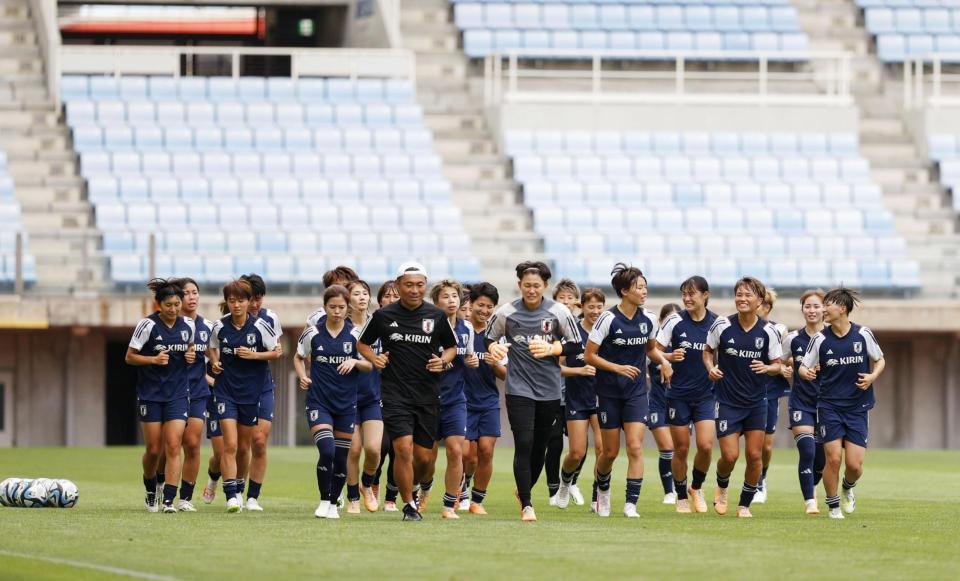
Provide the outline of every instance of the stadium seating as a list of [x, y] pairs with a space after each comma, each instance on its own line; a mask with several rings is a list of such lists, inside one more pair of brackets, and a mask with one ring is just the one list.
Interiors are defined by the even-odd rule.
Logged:
[[933, 134], [928, 137], [928, 154], [930, 158], [939, 168], [940, 180], [944, 187], [952, 193], [954, 209], [960, 212], [960, 196], [958, 196], [958, 186], [960, 186], [960, 136], [948, 134]]
[[332, 263], [359, 264], [359, 274], [374, 283], [385, 280], [399, 263], [412, 257], [444, 256], [431, 262], [433, 276], [452, 275], [464, 280], [478, 280], [480, 273], [446, 179], [408, 82], [376, 79], [203, 78], [65, 76], [62, 84], [67, 116], [106, 252], [111, 258], [111, 275], [117, 283], [141, 282], [148, 273], [144, 255], [153, 233], [158, 254], [156, 274], [191, 275], [203, 282], [217, 283], [241, 272], [263, 271], [275, 282], [313, 284]]
[[929, 56], [933, 53], [952, 54], [946, 61], [956, 61], [960, 52], [960, 4], [947, 0], [856, 0], [856, 4], [864, 10], [864, 18], [867, 31], [876, 37], [878, 57], [885, 62], [901, 62], [909, 58]]
[[8, 172], [8, 164], [6, 154], [0, 150], [0, 285], [10, 285], [16, 280], [16, 236], [18, 232], [22, 233], [24, 252], [22, 270], [23, 278], [25, 283], [34, 283], [36, 279], [36, 266], [34, 257], [28, 254], [28, 238], [22, 227], [20, 204], [14, 194], [14, 183]]
[[[687, 0], [668, 0], [660, 2], [639, 2], [628, 0], [561, 0], [542, 2], [499, 0], [454, 0], [454, 22], [463, 33], [463, 47], [469, 57], [480, 57], [506, 49], [515, 49], [522, 55], [524, 51], [587, 49], [683, 51], [727, 51], [804, 52], [808, 50], [808, 39], [800, 29], [796, 10], [788, 0], [717, 0], [710, 2]], [[784, 60], [797, 60], [795, 55]]]
[[616, 260], [629, 260], [651, 273], [650, 285], [672, 287], [691, 272], [704, 272], [716, 287], [730, 287], [741, 274], [753, 274], [781, 289], [842, 283], [873, 289], [914, 289], [920, 286], [917, 264], [907, 258], [905, 241], [894, 231], [892, 214], [884, 208], [880, 188], [872, 182], [867, 162], [859, 156], [856, 135], [845, 133], [688, 133], [513, 131], [504, 136], [505, 151], [512, 159], [515, 179], [522, 185], [526, 204], [533, 211], [535, 231], [544, 237], [545, 251], [561, 271], [574, 278], [600, 284], [609, 282], [608, 264]]

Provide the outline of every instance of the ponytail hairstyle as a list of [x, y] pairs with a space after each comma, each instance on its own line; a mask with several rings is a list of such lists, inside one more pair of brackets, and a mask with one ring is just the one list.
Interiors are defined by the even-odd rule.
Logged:
[[855, 307], [861, 303], [860, 295], [858, 291], [841, 286], [841, 287], [833, 289], [827, 292], [824, 297], [824, 304], [831, 303], [844, 307], [848, 315], [853, 311]]
[[353, 288], [359, 285], [366, 289], [369, 295], [371, 290], [369, 284], [365, 281], [361, 279], [357, 280], [351, 281], [345, 285], [342, 285], [350, 292], [352, 292]]
[[668, 317], [673, 314], [681, 311], [683, 309], [675, 303], [666, 303], [661, 309], [659, 315], [659, 321], [662, 322]]
[[646, 283], [646, 278], [640, 269], [621, 262], [616, 264], [613, 268], [610, 273], [612, 277], [611, 284], [618, 296], [622, 298], [625, 292], [629, 290], [634, 285], [638, 279], [642, 279]]
[[182, 287], [178, 285], [176, 279], [170, 279], [154, 278], [147, 283], [147, 288], [153, 293], [155, 302], [159, 305], [165, 300], [173, 296], [176, 296], [183, 300], [184, 294]]
[[825, 295], [824, 291], [818, 288], [819, 289], [813, 289], [807, 290], [802, 294], [800, 298], [800, 303], [802, 307], [805, 304], [806, 300], [813, 296], [818, 296], [822, 304], [825, 302]]
[[[686, 292], [692, 292], [694, 291], [702, 293], [709, 293], [709, 285], [707, 280], [703, 276], [695, 275], [686, 279], [680, 286], [681, 293]], [[708, 306], [709, 300], [708, 296], [705, 301], [704, 306]]]
[[253, 299], [253, 291], [249, 282], [241, 278], [242, 279], [236, 279], [224, 285], [222, 292], [223, 300], [219, 305], [221, 313], [225, 315], [229, 313], [228, 301], [232, 297], [248, 300]]
[[171, 281], [185, 291], [187, 284], [192, 284], [199, 290], [199, 284], [193, 278], [189, 277], [180, 277], [182, 278], [175, 279]]
[[584, 290], [581, 296], [581, 305], [582, 305], [590, 301], [597, 301], [601, 303], [601, 304], [605, 304], [605, 294], [598, 288], [592, 287]]
[[778, 298], [776, 290], [767, 286], [765, 295], [763, 299], [763, 305], [768, 307], [771, 311], [772, 310]]
[[252, 295], [251, 298], [257, 298], [265, 296], [267, 291], [265, 283], [262, 277], [259, 274], [252, 273], [248, 274], [240, 275], [240, 280], [246, 281], [250, 286]]
[[376, 296], [378, 305], [382, 305], [384, 297], [386, 293], [392, 290], [396, 292], [396, 282], [393, 280], [389, 280], [384, 282], [378, 290], [377, 297]]

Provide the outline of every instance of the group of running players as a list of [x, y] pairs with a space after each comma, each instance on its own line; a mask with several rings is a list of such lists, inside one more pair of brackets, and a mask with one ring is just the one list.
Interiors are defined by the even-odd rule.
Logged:
[[[346, 265], [325, 273], [323, 306], [310, 315], [296, 345], [294, 367], [306, 396], [306, 418], [317, 449], [318, 518], [338, 519], [344, 485], [346, 512], [401, 511], [404, 520], [421, 520], [431, 494], [440, 440], [446, 453], [441, 517], [458, 520], [458, 510], [483, 515], [496, 441], [501, 436], [499, 379], [514, 441], [513, 469], [522, 522], [537, 521], [530, 492], [545, 469], [552, 507], [586, 504], [577, 484], [593, 433], [595, 458], [591, 511], [604, 518], [611, 514], [611, 473], [624, 439], [627, 461], [623, 516], [635, 519], [644, 474], [643, 433], [649, 427], [658, 447], [663, 500], [679, 513], [708, 512], [703, 489], [717, 438], [720, 448], [712, 506], [720, 516], [728, 511], [728, 484], [744, 443], [746, 467], [736, 515], [751, 518], [750, 505], [766, 501], [765, 477], [769, 466], [781, 397], [789, 395], [789, 422], [799, 453], [798, 475], [806, 514], [819, 514], [814, 488], [822, 477], [831, 519], [853, 512], [867, 441], [867, 414], [874, 404], [873, 384], [884, 369], [883, 353], [870, 330], [848, 319], [860, 299], [854, 290], [806, 291], [800, 300], [805, 326], [792, 332], [767, 319], [778, 297], [759, 280], [745, 276], [735, 284], [735, 313], [724, 318], [708, 310], [710, 288], [703, 276], [692, 276], [679, 287], [682, 305], [666, 304], [657, 315], [646, 308], [647, 279], [639, 269], [620, 263], [610, 272], [617, 303], [608, 309], [603, 291], [560, 280], [551, 298], [545, 297], [552, 274], [546, 263], [530, 261], [516, 266], [520, 298], [500, 306], [498, 289], [486, 282], [467, 287], [447, 278], [428, 287], [428, 274], [420, 263], [408, 262], [377, 292], [378, 309], [370, 314], [371, 287]], [[268, 362], [283, 357], [280, 318], [262, 305], [267, 288], [261, 277], [250, 273], [223, 286], [222, 318], [210, 321], [197, 314], [200, 287], [191, 278], [149, 281], [158, 310], [137, 324], [125, 360], [138, 368], [138, 409], [144, 437], [143, 478], [148, 512], [196, 511], [191, 501], [200, 466], [200, 447], [204, 426], [213, 448], [202, 500], [211, 504], [221, 479], [228, 512], [263, 511], [259, 498], [267, 466], [267, 445], [274, 413], [274, 385]], [[687, 462], [693, 436], [696, 448], [690, 475]], [[382, 473], [387, 478], [382, 506], [379, 487]], [[561, 459], [565, 433], [569, 451]]]

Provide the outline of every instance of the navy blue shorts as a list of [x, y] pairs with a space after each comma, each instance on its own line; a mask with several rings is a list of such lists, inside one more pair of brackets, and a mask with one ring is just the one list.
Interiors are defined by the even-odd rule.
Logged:
[[625, 423], [647, 423], [649, 405], [646, 395], [627, 399], [598, 396], [600, 425], [601, 429], [615, 429], [622, 428]]
[[217, 405], [214, 397], [212, 394], [206, 398], [206, 409], [205, 413], [206, 427], [206, 434], [208, 439], [216, 437], [222, 437], [222, 431], [220, 425], [220, 417], [217, 411]]
[[816, 427], [816, 412], [812, 412], [807, 410], [794, 408], [788, 408], [789, 422], [790, 429], [800, 426], [805, 426]]
[[439, 415], [439, 423], [437, 436], [437, 440], [441, 440], [451, 436], [458, 436], [465, 437], [467, 432], [467, 412], [465, 403], [459, 403], [448, 406], [440, 406]]
[[589, 421], [590, 417], [598, 414], [598, 407], [593, 407], [585, 409], [575, 409], [567, 405], [565, 409], [566, 421]]
[[774, 434], [776, 431], [776, 427], [779, 417], [779, 398], [771, 398], [767, 400], [767, 412], [765, 430], [765, 434]]
[[208, 397], [206, 396], [195, 398], [189, 398], [189, 404], [188, 417], [191, 418], [206, 419], [207, 401]]
[[273, 421], [275, 409], [275, 394], [274, 390], [271, 390], [261, 393], [258, 406], [259, 410], [259, 418], [266, 421]]
[[867, 448], [869, 423], [868, 416], [868, 410], [844, 411], [839, 411], [823, 407], [819, 407], [817, 414], [817, 430], [823, 442], [826, 443], [841, 439], [845, 440], [862, 447]]
[[360, 425], [368, 421], [383, 421], [381, 402], [378, 400], [364, 404], [358, 404], [355, 423]]
[[650, 430], [668, 426], [668, 413], [667, 404], [664, 399], [651, 397], [648, 401], [649, 410], [648, 411], [648, 420], [647, 425]]
[[501, 434], [500, 411], [499, 407], [480, 410], [467, 410], [466, 440], [471, 441], [476, 441], [481, 437], [494, 437], [499, 438]]
[[249, 404], [240, 404], [230, 401], [221, 401], [217, 400], [215, 409], [221, 421], [226, 420], [236, 420], [240, 425], [249, 426], [253, 426], [257, 425], [259, 414], [259, 407], [257, 403]]
[[178, 420], [186, 421], [189, 414], [189, 405], [188, 398], [184, 397], [167, 402], [162, 402], [142, 401], [138, 399], [138, 416], [140, 421], [144, 423], [149, 423], [158, 422], [165, 423], [169, 421]]
[[765, 400], [752, 407], [747, 408], [732, 406], [717, 402], [715, 408], [717, 436], [721, 437], [753, 431], [763, 431], [766, 426], [767, 402]]
[[707, 420], [712, 421], [715, 419], [715, 411], [716, 403], [714, 399], [710, 398], [693, 402], [676, 399], [668, 399], [667, 406], [668, 419], [671, 426], [687, 426], [691, 423], [696, 423]]
[[321, 406], [306, 407], [306, 417], [308, 424], [311, 429], [318, 425], [324, 424], [331, 425], [334, 431], [352, 434], [354, 430], [356, 417], [356, 411], [345, 413], [335, 414]]

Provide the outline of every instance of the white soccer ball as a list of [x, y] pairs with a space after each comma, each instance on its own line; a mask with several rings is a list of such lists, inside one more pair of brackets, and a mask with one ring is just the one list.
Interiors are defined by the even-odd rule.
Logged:
[[48, 502], [48, 491], [46, 482], [42, 479], [32, 480], [25, 488], [22, 494], [22, 506], [29, 508], [38, 508], [47, 506]]
[[72, 508], [78, 502], [79, 496], [79, 490], [75, 483], [69, 480], [63, 479], [55, 481], [58, 487], [59, 496], [58, 501], [58, 506], [64, 508]]
[[8, 487], [8, 498], [11, 506], [18, 507], [23, 507], [23, 495], [25, 491], [29, 486], [32, 481], [28, 479], [15, 479]]
[[0, 505], [7, 507], [14, 506], [11, 497], [11, 493], [19, 478], [8, 478], [1, 482], [0, 483]]

